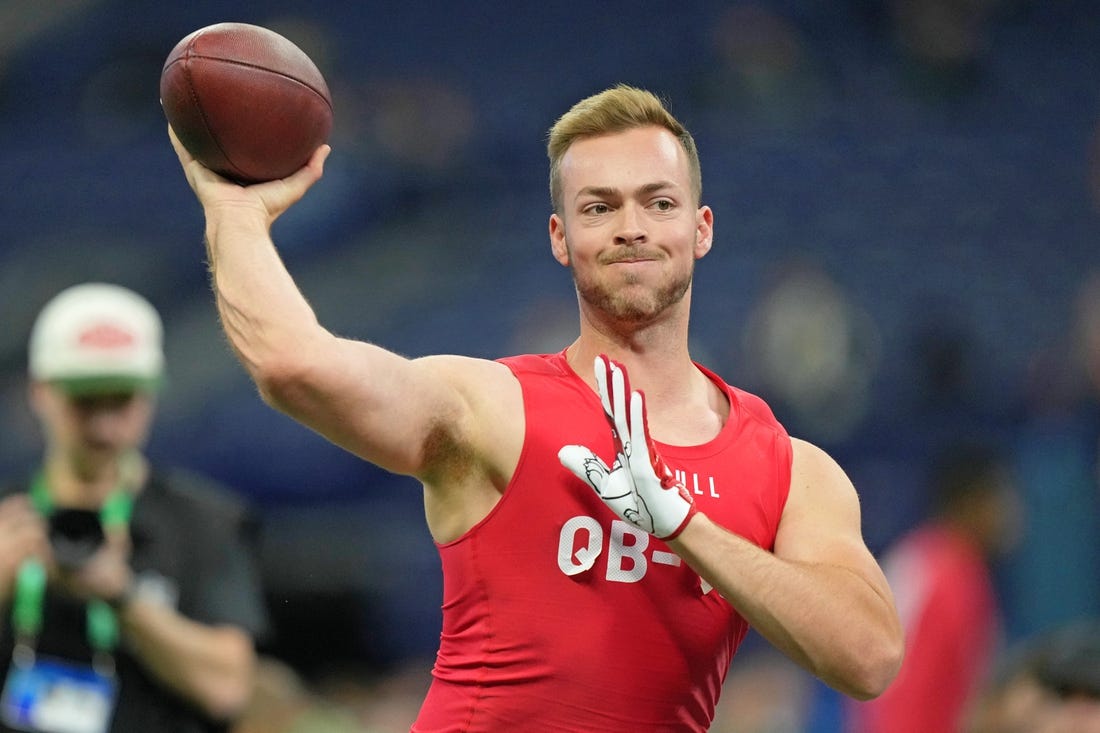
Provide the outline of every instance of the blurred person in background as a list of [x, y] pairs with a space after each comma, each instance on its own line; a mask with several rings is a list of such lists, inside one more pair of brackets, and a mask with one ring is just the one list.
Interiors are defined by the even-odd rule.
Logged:
[[1009, 611], [1013, 638], [1025, 638], [1057, 628], [1079, 618], [1100, 615], [1100, 405], [1100, 271], [1083, 272], [1075, 293], [1071, 320], [1062, 328], [1051, 328], [1048, 341], [1036, 345], [1025, 382], [1025, 404], [1014, 447], [1018, 481], [1027, 520], [1021, 542], [1014, 550], [1006, 569]]
[[382, 731], [360, 725], [350, 708], [325, 698], [314, 691], [293, 667], [274, 657], [262, 657], [258, 660], [255, 683], [248, 706], [232, 727], [231, 733], [393, 733], [391, 730]]
[[112, 284], [86, 283], [63, 290], [42, 309], [33, 326], [29, 349], [30, 401], [45, 437], [45, 454], [37, 471], [4, 484], [0, 501], [0, 672], [4, 679], [0, 711], [0, 729], [68, 733], [210, 732], [226, 730], [228, 721], [242, 711], [251, 694], [255, 665], [254, 636], [263, 632], [267, 621], [248, 535], [251, 521], [243, 503], [228, 492], [192, 475], [152, 467], [141, 452], [154, 418], [157, 391], [163, 378], [162, 323], [153, 306], [137, 293]]
[[968, 722], [965, 733], [1100, 733], [1100, 622], [1095, 619], [1070, 623], [1017, 643], [1002, 657], [982, 692]]
[[1019, 498], [1006, 460], [995, 448], [977, 441], [955, 443], [942, 450], [932, 466], [930, 485], [933, 515], [899, 539], [884, 557], [883, 566], [893, 589], [906, 634], [906, 655], [897, 678], [882, 696], [871, 702], [853, 704], [848, 708], [850, 733], [957, 733], [963, 730], [964, 717], [991, 665], [1002, 635], [1001, 610], [992, 574], [992, 561], [1009, 550], [1019, 533]]
[[432, 683], [413, 731], [585, 730], [589, 731], [704, 730], [710, 727], [723, 678], [750, 624], [801, 665], [846, 694], [867, 699], [880, 693], [896, 673], [904, 644], [890, 589], [862, 537], [857, 493], [844, 472], [822, 449], [788, 436], [763, 401], [728, 384], [692, 360], [687, 349], [693, 266], [712, 246], [713, 211], [701, 203], [702, 187], [695, 141], [654, 94], [623, 85], [582, 100], [558, 120], [549, 134], [552, 212], [547, 223], [552, 255], [571, 271], [578, 298], [580, 336], [558, 353], [485, 360], [447, 355], [408, 360], [376, 345], [337, 337], [322, 326], [276, 253], [269, 227], [320, 178], [329, 149], [323, 145], [301, 171], [283, 180], [241, 188], [204, 168], [171, 136], [185, 174], [204, 209], [209, 260], [222, 327], [267, 402], [363, 458], [422, 482], [428, 525], [441, 553], [444, 576], [443, 630]]

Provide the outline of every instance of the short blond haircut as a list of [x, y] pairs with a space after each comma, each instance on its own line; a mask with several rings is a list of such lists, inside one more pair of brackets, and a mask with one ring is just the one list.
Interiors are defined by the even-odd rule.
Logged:
[[560, 117], [549, 131], [547, 151], [550, 162], [550, 193], [554, 211], [561, 214], [562, 187], [560, 173], [561, 160], [571, 145], [577, 140], [649, 126], [657, 126], [668, 130], [678, 139], [687, 155], [692, 188], [696, 205], [700, 204], [702, 193], [701, 170], [697, 148], [692, 135], [666, 108], [663, 102], [651, 92], [623, 84], [611, 88], [582, 100]]

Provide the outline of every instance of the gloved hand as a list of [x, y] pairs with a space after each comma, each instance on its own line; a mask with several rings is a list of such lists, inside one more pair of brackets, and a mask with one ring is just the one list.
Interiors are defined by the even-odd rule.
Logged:
[[601, 354], [595, 361], [595, 376], [599, 395], [612, 430], [616, 457], [610, 468], [586, 446], [565, 445], [558, 454], [561, 463], [579, 478], [587, 482], [610, 508], [625, 521], [661, 539], [673, 539], [681, 532], [697, 510], [692, 495], [667, 466], [657, 452], [648, 432], [644, 394], [640, 391], [631, 392], [624, 367]]

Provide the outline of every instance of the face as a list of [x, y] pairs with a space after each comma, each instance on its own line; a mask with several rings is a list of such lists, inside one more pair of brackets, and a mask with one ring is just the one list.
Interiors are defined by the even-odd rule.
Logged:
[[593, 309], [614, 319], [631, 323], [649, 322], [682, 303], [686, 306], [695, 260], [705, 255], [711, 245], [713, 215], [709, 207], [698, 207], [692, 192], [686, 155], [675, 136], [661, 127], [648, 127], [579, 140], [571, 145], [561, 160], [562, 212], [551, 216], [549, 227], [553, 255], [560, 263], [571, 268], [583, 309]]
[[87, 396], [71, 396], [56, 386], [48, 383], [35, 383], [32, 388], [32, 406], [42, 425], [50, 451], [61, 453], [78, 473], [92, 473], [114, 462], [122, 455], [143, 445], [148, 435], [154, 410], [154, 398], [150, 393], [137, 392]]
[[1018, 544], [1023, 526], [1023, 506], [1017, 489], [1007, 471], [999, 470], [989, 479], [992, 483], [987, 493], [979, 500], [977, 510], [980, 515], [978, 520], [982, 534], [982, 542], [994, 556], [1008, 553]]

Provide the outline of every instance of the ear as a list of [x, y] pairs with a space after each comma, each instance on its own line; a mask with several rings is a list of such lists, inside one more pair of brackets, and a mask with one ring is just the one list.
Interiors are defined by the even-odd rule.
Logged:
[[562, 217], [555, 213], [550, 216], [548, 228], [549, 232], [552, 253], [555, 259], [563, 266], [568, 267], [570, 263], [569, 251], [565, 237], [565, 226]]
[[53, 388], [46, 382], [31, 380], [28, 385], [28, 400], [32, 413], [40, 419], [50, 411], [51, 404], [54, 399]]
[[701, 206], [698, 210], [696, 215], [697, 221], [697, 227], [696, 240], [694, 250], [695, 259], [701, 258], [709, 252], [712, 246], [714, 229], [713, 228], [713, 212], [709, 206]]
[[48, 389], [44, 383], [32, 380], [28, 384], [27, 394], [29, 403], [34, 410], [38, 410], [46, 398], [45, 394]]

